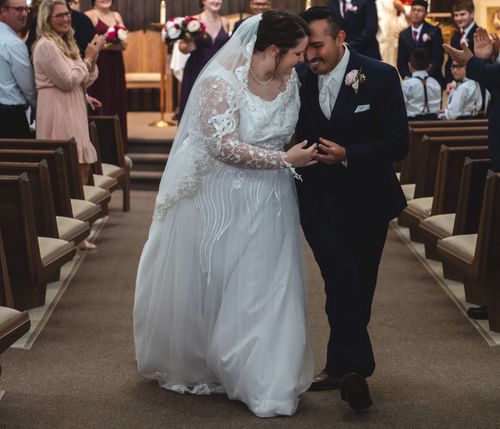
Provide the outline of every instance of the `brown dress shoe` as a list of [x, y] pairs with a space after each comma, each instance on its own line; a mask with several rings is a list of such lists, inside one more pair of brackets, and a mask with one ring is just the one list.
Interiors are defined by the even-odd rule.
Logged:
[[308, 391], [314, 391], [331, 390], [340, 388], [340, 379], [329, 375], [327, 371], [323, 370], [312, 379], [312, 383]]
[[341, 398], [349, 403], [351, 408], [357, 411], [361, 411], [367, 409], [373, 404], [367, 383], [365, 378], [355, 373], [350, 373], [343, 376], [341, 382]]

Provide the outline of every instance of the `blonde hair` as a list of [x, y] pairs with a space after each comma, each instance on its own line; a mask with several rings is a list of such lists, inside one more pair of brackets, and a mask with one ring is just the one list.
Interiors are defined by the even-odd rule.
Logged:
[[[63, 5], [67, 7], [67, 3], [66, 0], [45, 0], [41, 2], [38, 10], [37, 21], [37, 42], [42, 37], [52, 40], [61, 50], [66, 56], [75, 59], [80, 58], [80, 52], [75, 40], [72, 26], [67, 33], [61, 36], [53, 30], [49, 22], [53, 12], [54, 7], [57, 5]], [[35, 48], [36, 42], [33, 48]]]

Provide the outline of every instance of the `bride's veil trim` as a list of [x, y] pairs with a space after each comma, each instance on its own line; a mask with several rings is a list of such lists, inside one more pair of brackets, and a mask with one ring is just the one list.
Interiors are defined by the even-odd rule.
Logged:
[[[240, 109], [244, 99], [243, 93], [245, 85], [242, 79], [246, 79], [255, 44], [259, 24], [262, 18], [260, 14], [244, 21], [226, 44], [219, 51], [204, 68], [198, 77], [192, 89], [170, 153], [168, 162], [161, 180], [154, 213], [154, 218], [158, 220], [162, 219], [168, 210], [182, 198], [193, 197], [202, 186], [204, 176], [210, 172], [214, 164], [214, 159], [210, 154], [207, 144], [213, 144], [214, 139], [222, 140], [224, 136], [231, 134], [235, 130], [236, 124], [232, 123], [230, 118], [234, 118], [234, 113]], [[225, 97], [228, 108], [224, 115], [215, 114], [210, 120], [212, 126], [216, 131], [216, 135], [211, 135], [209, 140], [205, 134], [206, 125], [201, 119], [208, 96], [215, 97]]]

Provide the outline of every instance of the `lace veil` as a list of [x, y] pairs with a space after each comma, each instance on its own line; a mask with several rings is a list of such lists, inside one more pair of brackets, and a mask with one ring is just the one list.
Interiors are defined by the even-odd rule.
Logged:
[[[223, 138], [237, 131], [236, 113], [240, 108], [244, 99], [243, 93], [244, 87], [240, 78], [247, 75], [262, 15], [256, 15], [244, 21], [230, 39], [218, 52], [205, 67], [194, 84], [174, 141], [167, 165], [162, 177], [156, 202], [155, 218], [160, 219], [169, 208], [182, 198], [194, 196], [200, 188], [205, 175], [210, 172], [217, 157], [213, 154], [218, 150]], [[232, 153], [234, 164], [243, 159], [240, 154]], [[269, 162], [277, 162], [270, 158]]]

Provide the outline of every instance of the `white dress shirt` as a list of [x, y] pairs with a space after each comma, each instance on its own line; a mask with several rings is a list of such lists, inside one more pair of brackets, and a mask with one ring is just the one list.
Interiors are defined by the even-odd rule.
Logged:
[[457, 83], [457, 85], [450, 93], [448, 100], [448, 104], [446, 110], [439, 116], [443, 119], [451, 120], [463, 116], [476, 116], [482, 105], [482, 96], [479, 84], [473, 80], [465, 78], [461, 83]]
[[329, 119], [331, 118], [331, 114], [333, 109], [342, 84], [343, 84], [346, 71], [350, 56], [349, 49], [344, 44], [345, 50], [343, 57], [334, 69], [327, 74], [318, 76], [319, 101], [321, 109], [325, 116]]
[[[413, 117], [426, 113], [438, 113], [441, 103], [441, 85], [433, 78], [428, 76], [427, 71], [417, 71], [413, 73], [411, 78], [407, 78], [401, 83], [407, 111], [407, 117]], [[427, 88], [428, 102], [429, 112], [425, 112], [425, 102], [424, 87], [423, 82], [419, 79], [424, 79], [427, 78], [426, 84]]]
[[0, 21], [0, 104], [12, 106], [29, 104], [33, 109], [36, 104], [36, 93], [33, 70], [26, 45], [19, 37], [14, 30], [4, 23]]
[[[467, 37], [472, 28], [473, 28], [475, 24], [474, 20], [470, 25], [463, 30], [463, 32], [462, 39], [461, 38], [460, 43], [463, 38], [464, 39], [468, 47], [468, 44]], [[461, 29], [460, 31], [462, 31]]]
[[416, 37], [415, 36], [416, 41], [418, 41], [420, 37], [420, 33], [421, 33], [423, 27], [423, 23], [418, 27], [417, 28], [411, 27], [411, 32], [412, 39], [415, 32], [417, 32]]

